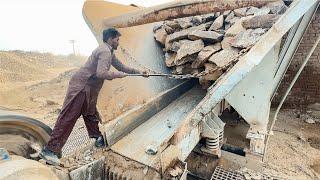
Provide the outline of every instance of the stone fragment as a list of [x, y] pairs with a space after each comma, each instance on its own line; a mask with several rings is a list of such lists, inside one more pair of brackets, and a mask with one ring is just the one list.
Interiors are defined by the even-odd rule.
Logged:
[[181, 45], [185, 43], [190, 41], [191, 40], [183, 39], [185, 40], [176, 41], [172, 43], [169, 43], [169, 46], [168, 46], [166, 51], [169, 51], [176, 52], [180, 49]]
[[269, 3], [265, 6], [270, 9], [271, 13], [276, 14], [283, 14], [288, 8], [282, 0], [278, 0], [280, 1], [272, 2]]
[[182, 40], [182, 39], [186, 39], [188, 36], [189, 31], [187, 30], [181, 30], [183, 31], [179, 31], [174, 33], [167, 36], [166, 41], [168, 43], [175, 41]]
[[54, 101], [50, 100], [46, 100], [45, 104], [49, 106], [54, 105], [56, 105], [59, 104]]
[[169, 50], [175, 52], [177, 52], [180, 48], [181, 44], [178, 42], [176, 41], [172, 43], [171, 47], [169, 47]]
[[239, 52], [239, 50], [235, 48], [228, 48], [230, 49], [225, 49], [214, 54], [210, 57], [209, 62], [211, 62], [215, 64], [219, 67], [223, 68], [229, 65], [232, 61], [236, 59]]
[[155, 34], [156, 31], [162, 27], [162, 24], [157, 24], [153, 27], [153, 31]]
[[252, 8], [249, 8], [247, 12], [247, 16], [254, 15], [254, 16], [265, 15], [270, 13], [270, 9], [268, 7], [264, 7], [260, 8], [261, 9], [254, 7], [250, 7]]
[[260, 10], [259, 8], [255, 7], [251, 7], [247, 10], [246, 15], [246, 16], [253, 15]]
[[166, 39], [168, 35], [165, 29], [163, 28], [161, 28], [157, 30], [156, 31], [154, 34], [155, 40], [161, 44], [163, 46], [165, 45]]
[[193, 62], [191, 67], [194, 68], [199, 68], [203, 66], [206, 61], [210, 58], [210, 56], [220, 50], [221, 50], [221, 43], [218, 42], [213, 45], [207, 46], [202, 49], [198, 55], [195, 61]]
[[248, 29], [247, 31], [241, 32], [237, 35], [231, 43], [231, 46], [239, 48], [245, 48], [253, 46], [256, 42], [260, 40], [261, 36], [266, 32], [266, 30], [261, 28], [256, 28], [258, 29]]
[[269, 14], [265, 15], [261, 15], [255, 16], [249, 19], [246, 19], [242, 21], [242, 26], [247, 29], [264, 28], [271, 28], [279, 18], [281, 16], [273, 14], [272, 14]]
[[223, 35], [213, 31], [203, 31], [197, 30], [192, 32], [188, 35], [188, 37], [189, 39], [194, 40], [202, 39], [203, 41], [211, 43], [216, 42], [218, 42], [222, 40], [223, 36]]
[[239, 19], [233, 24], [235, 25], [233, 25], [226, 31], [225, 36], [235, 36], [239, 33], [246, 30], [242, 25], [242, 21], [243, 20]]
[[234, 18], [230, 20], [230, 25], [232, 26], [238, 21], [242, 18], [238, 17], [235, 16]]
[[304, 121], [309, 124], [314, 124], [315, 122], [313, 119], [309, 118]]
[[231, 43], [233, 42], [234, 38], [235, 37], [224, 37], [224, 38], [221, 43], [222, 49], [227, 49], [232, 48]]
[[315, 111], [320, 111], [320, 103], [313, 103], [315, 104], [311, 104], [306, 107], [309, 109]]
[[171, 67], [175, 65], [174, 60], [175, 62], [176, 54], [177, 53], [167, 53], [169, 52], [165, 53], [165, 63], [167, 67]]
[[236, 9], [235, 8], [234, 13], [235, 15], [239, 17], [245, 17], [246, 15], [247, 7], [242, 8]]
[[229, 23], [225, 23], [225, 29], [224, 27], [225, 31], [229, 29], [231, 26], [231, 24]]
[[225, 11], [223, 13], [223, 17], [227, 17], [232, 11], [230, 10]]
[[230, 23], [230, 22], [235, 16], [234, 12], [232, 10], [229, 15], [225, 18], [225, 22]]
[[190, 55], [185, 57], [181, 59], [177, 59], [176, 57], [174, 64], [175, 62], [176, 66], [182, 65], [189, 62], [193, 62], [197, 57], [197, 54], [192, 54], [194, 55]]
[[208, 89], [210, 87], [211, 83], [211, 82], [207, 80], [206, 81], [204, 77], [200, 77], [199, 80], [199, 84], [201, 85], [202, 89]]
[[224, 19], [223, 15], [221, 15], [216, 19], [215, 20], [209, 29], [209, 31], [221, 29], [223, 25], [224, 21]]
[[207, 73], [211, 73], [217, 70], [218, 69], [219, 69], [216, 64], [212, 63], [208, 62], [210, 63], [206, 63], [204, 64], [205, 68], [205, 72]]
[[204, 19], [200, 16], [193, 16], [191, 19], [191, 23], [195, 26], [197, 26], [201, 24], [202, 24], [203, 20]]
[[180, 40], [185, 39], [187, 38], [189, 33], [195, 30], [206, 30], [208, 25], [208, 24], [204, 23], [206, 24], [202, 24], [198, 26], [190, 27], [190, 28], [175, 32], [175, 33], [168, 35], [166, 40], [168, 44], [169, 43], [175, 41], [176, 41]]
[[215, 18], [215, 13], [212, 13], [203, 15], [202, 16], [204, 22], [214, 21], [216, 17]]
[[169, 26], [167, 25], [163, 25], [163, 28], [166, 30], [167, 34], [171, 34], [175, 32], [175, 30]]
[[191, 22], [191, 18], [187, 17], [188, 18], [181, 18], [177, 20], [179, 24], [182, 29], [186, 29], [190, 27], [192, 27], [193, 24]]
[[207, 63], [205, 64], [205, 68], [206, 76], [205, 74], [204, 79], [210, 81], [214, 81], [218, 79], [222, 74], [223, 73], [221, 69], [216, 66], [215, 64], [211, 63]]
[[176, 31], [180, 29], [181, 28], [179, 24], [176, 20], [172, 20], [174, 21], [166, 21], [163, 23], [170, 27]]
[[215, 17], [219, 17], [221, 14], [221, 12], [215, 12]]
[[190, 41], [183, 44], [181, 46], [177, 53], [176, 60], [176, 64], [178, 65], [182, 65], [178, 61], [185, 57], [189, 55], [191, 55], [200, 52], [204, 46], [204, 44], [202, 40], [197, 40], [195, 41]]
[[190, 63], [186, 63], [186, 64], [176, 66], [175, 69], [174, 75], [175, 74], [192, 74], [190, 73], [194, 70], [191, 68], [191, 64]]

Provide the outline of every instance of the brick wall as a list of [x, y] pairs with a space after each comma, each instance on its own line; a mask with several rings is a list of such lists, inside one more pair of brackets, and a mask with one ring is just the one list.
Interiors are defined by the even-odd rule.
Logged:
[[[320, 102], [320, 45], [318, 45], [305, 68], [302, 72], [300, 76], [286, 100], [283, 107], [292, 108], [292, 107], [299, 108], [304, 108], [306, 105], [311, 104], [316, 102]], [[273, 101], [273, 105], [278, 105], [283, 95], [287, 89], [293, 78], [315, 42], [317, 37], [320, 35], [320, 7], [317, 11], [309, 27], [306, 32], [290, 66], [279, 88], [276, 96]]]

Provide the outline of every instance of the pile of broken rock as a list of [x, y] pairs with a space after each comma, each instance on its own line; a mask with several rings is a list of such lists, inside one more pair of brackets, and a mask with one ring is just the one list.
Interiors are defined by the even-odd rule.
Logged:
[[244, 55], [272, 26], [285, 11], [288, 8], [282, 0], [276, 2], [272, 2], [260, 8], [252, 7], [246, 7], [230, 11], [221, 12], [166, 21], [161, 24], [154, 27], [154, 35], [155, 39], [163, 48], [165, 55], [165, 62], [166, 66], [172, 68], [174, 74], [183, 74], [202, 75], [199, 82], [206, 88], [237, 62], [240, 56]]

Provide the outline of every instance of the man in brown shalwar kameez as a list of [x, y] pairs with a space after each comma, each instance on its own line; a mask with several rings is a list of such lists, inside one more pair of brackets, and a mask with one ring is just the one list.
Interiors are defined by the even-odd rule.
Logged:
[[[96, 48], [88, 59], [84, 66], [79, 69], [71, 78], [63, 106], [53, 130], [49, 141], [46, 147], [41, 151], [40, 156], [43, 159], [49, 164], [56, 165], [60, 164], [58, 156], [66, 142], [78, 118], [82, 115], [90, 138], [96, 138], [95, 147], [104, 147], [105, 145], [103, 136], [99, 130], [98, 123], [100, 118], [96, 108], [97, 98], [100, 90], [105, 80], [110, 80], [118, 78], [123, 78], [127, 76], [127, 74], [137, 74], [139, 73], [146, 74], [146, 72], [137, 70], [126, 66], [119, 61], [112, 51], [116, 50], [119, 44], [119, 38], [121, 34], [115, 28], [111, 28], [103, 31], [103, 44]], [[116, 68], [119, 72], [111, 72], [110, 69], [111, 65]]]

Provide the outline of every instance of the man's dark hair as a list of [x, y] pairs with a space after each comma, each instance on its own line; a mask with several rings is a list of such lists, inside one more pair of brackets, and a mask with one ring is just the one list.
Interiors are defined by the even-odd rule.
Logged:
[[112, 39], [122, 35], [120, 33], [117, 29], [113, 28], [107, 28], [109, 29], [105, 29], [103, 32], [103, 42], [108, 42], [106, 41], [110, 38], [112, 38]]

